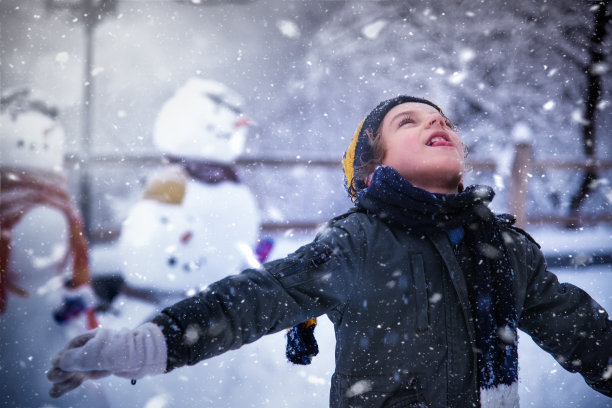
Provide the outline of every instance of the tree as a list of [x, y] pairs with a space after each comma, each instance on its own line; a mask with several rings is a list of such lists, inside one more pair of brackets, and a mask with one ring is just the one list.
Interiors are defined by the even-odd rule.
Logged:
[[[592, 8], [594, 22], [588, 50], [590, 58], [590, 64], [584, 70], [586, 77], [585, 101], [582, 131], [582, 139], [583, 151], [587, 159], [588, 166], [584, 173], [581, 185], [572, 197], [570, 207], [570, 215], [577, 215], [581, 205], [593, 188], [593, 184], [599, 178], [594, 163], [596, 143], [596, 129], [595, 125], [597, 109], [602, 95], [602, 82], [601, 75], [608, 70], [604, 63], [604, 48], [607, 24], [610, 20], [607, 10], [608, 0], [603, 1], [595, 1]], [[576, 227], [575, 223], [571, 222], [567, 227]]]
[[[308, 131], [314, 134], [325, 134], [326, 129], [340, 128], [338, 122], [349, 119], [356, 124], [359, 120], [355, 113], [365, 113], [379, 100], [404, 92], [431, 98], [441, 104], [458, 124], [473, 158], [496, 158], [504, 147], [512, 143], [512, 131], [518, 122], [526, 123], [534, 136], [534, 150], [539, 158], [571, 158], [580, 142], [582, 100], [587, 81], [583, 74], [589, 63], [589, 35], [592, 25], [592, 11], [570, 0], [550, 2], [530, 1], [477, 4], [465, 1], [451, 5], [439, 0], [425, 2], [349, 2], [328, 17], [314, 37], [302, 64], [293, 77], [296, 86], [289, 88], [296, 98], [307, 101], [312, 108]], [[534, 194], [533, 208], [541, 207], [546, 195]], [[562, 200], [569, 200], [572, 186], [563, 185]], [[330, 143], [345, 144], [350, 135], [345, 135], [345, 141], [334, 137]], [[608, 56], [600, 46], [602, 59]], [[309, 142], [302, 139], [297, 142], [304, 146]], [[277, 110], [286, 116], [286, 107]]]

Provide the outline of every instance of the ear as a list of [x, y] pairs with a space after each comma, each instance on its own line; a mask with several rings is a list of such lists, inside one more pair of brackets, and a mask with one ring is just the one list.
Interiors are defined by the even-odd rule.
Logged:
[[366, 187], [369, 187], [371, 185], [373, 176], [377, 169], [383, 165], [381, 164], [377, 165], [376, 166], [372, 172], [366, 177], [364, 181], [366, 185]]
[[373, 173], [370, 173], [365, 179], [366, 188], [367, 187], [369, 187], [372, 181]]
[[461, 179], [458, 184], [458, 192], [460, 193], [464, 191], [464, 187], [463, 180]]

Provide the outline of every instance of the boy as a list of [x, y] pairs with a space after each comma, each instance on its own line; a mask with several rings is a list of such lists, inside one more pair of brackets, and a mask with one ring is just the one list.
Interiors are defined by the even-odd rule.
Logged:
[[464, 156], [462, 143], [440, 108], [428, 100], [402, 95], [379, 104], [360, 124], [342, 161], [348, 189], [356, 207], [331, 221], [315, 240], [287, 257], [214, 283], [201, 293], [164, 310], [160, 315], [134, 330], [114, 331], [102, 329], [77, 337], [58, 353], [47, 376], [54, 383], [51, 392], [56, 397], [78, 386], [83, 380], [111, 374], [132, 378], [161, 373], [208, 358], [325, 313], [336, 326], [336, 370], [332, 378], [331, 407], [387, 407], [412, 406], [455, 407], [518, 406], [517, 327], [529, 334], [567, 370], [581, 373], [589, 385], [608, 396], [612, 396], [612, 325], [606, 312], [582, 290], [569, 284], [561, 284], [548, 272], [538, 245], [525, 233], [513, 227], [509, 217], [495, 217], [487, 207], [494, 194], [487, 186], [473, 186], [463, 189]]

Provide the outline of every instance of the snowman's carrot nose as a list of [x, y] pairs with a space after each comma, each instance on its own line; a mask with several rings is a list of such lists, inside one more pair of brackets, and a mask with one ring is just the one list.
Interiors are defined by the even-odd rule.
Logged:
[[241, 118], [236, 121], [235, 120], [234, 126], [238, 128], [238, 127], [247, 126], [251, 125], [252, 122], [250, 118], [246, 117], [242, 117], [244, 118]]

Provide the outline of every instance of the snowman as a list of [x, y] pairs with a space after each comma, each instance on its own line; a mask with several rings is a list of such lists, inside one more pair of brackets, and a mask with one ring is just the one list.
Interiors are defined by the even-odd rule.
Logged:
[[224, 85], [214, 81], [192, 78], [162, 106], [154, 127], [154, 143], [163, 155], [164, 166], [149, 176], [141, 199], [133, 205], [122, 225], [118, 246], [122, 279], [107, 316], [100, 316], [101, 322], [105, 326], [131, 325], [149, 317], [160, 309], [183, 297], [193, 295], [208, 285], [247, 266], [257, 266], [258, 262], [253, 252], [258, 237], [259, 225], [259, 214], [256, 200], [248, 187], [240, 182], [233, 161], [244, 151], [248, 120], [241, 112], [242, 98]]
[[[108, 327], [133, 327], [148, 319], [165, 307], [187, 296], [193, 295], [215, 281], [248, 267], [257, 267], [263, 258], [253, 250], [257, 247], [260, 217], [255, 197], [247, 186], [241, 183], [234, 165], [235, 160], [244, 150], [249, 121], [242, 112], [242, 97], [224, 85], [215, 81], [191, 78], [162, 106], [154, 127], [154, 143], [163, 156], [164, 165], [149, 176], [140, 200], [133, 205], [122, 225], [118, 246], [122, 280], [107, 313], [98, 316], [102, 325]], [[176, 406], [215, 406], [230, 393], [227, 389], [241, 377], [253, 376], [253, 367], [257, 369], [256, 377], [262, 380], [270, 367], [253, 356], [253, 350], [243, 349], [184, 370], [176, 370], [165, 375], [141, 379], [134, 387], [125, 379], [114, 377], [103, 380], [113, 407]], [[251, 398], [245, 393], [238, 393], [241, 402], [231, 406], [242, 406]], [[277, 354], [279, 363], [285, 364], [282, 348]], [[227, 360], [245, 360], [244, 364], [231, 363]]]
[[[205, 276], [203, 284], [209, 284], [229, 274], [255, 263], [252, 250], [258, 237], [260, 218], [256, 200], [249, 188], [240, 181], [233, 163], [244, 151], [249, 120], [242, 112], [243, 101], [240, 95], [218, 82], [193, 77], [163, 106], [157, 118], [154, 131], [154, 142], [168, 163], [180, 166], [189, 174], [182, 208], [204, 243], [204, 248], [198, 263]], [[183, 271], [189, 269], [182, 265]]]
[[[0, 348], [0, 393], [3, 406], [41, 406], [54, 403], [48, 396], [49, 383], [44, 376], [52, 357], [71, 337], [95, 325], [92, 307], [93, 297], [89, 283], [88, 246], [83, 234], [83, 224], [70, 198], [63, 169], [64, 143], [64, 131], [57, 119], [57, 110], [31, 95], [30, 90], [22, 89], [2, 95], [0, 107], [0, 184], [1, 188], [0, 217]], [[100, 391], [89, 385], [66, 401], [76, 406], [85, 403], [94, 406], [106, 406]]]

